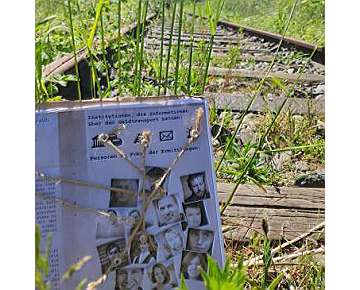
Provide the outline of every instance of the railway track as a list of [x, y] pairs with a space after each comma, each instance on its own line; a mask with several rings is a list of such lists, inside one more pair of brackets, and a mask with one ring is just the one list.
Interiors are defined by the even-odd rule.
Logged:
[[[213, 52], [208, 81], [204, 96], [219, 110], [230, 109], [234, 112], [241, 112], [246, 110], [255, 90], [262, 78], [266, 79], [258, 97], [249, 109], [249, 113], [261, 113], [265, 111], [276, 112], [286, 97], [283, 92], [284, 88], [290, 90], [294, 85], [294, 93], [288, 100], [285, 109], [289, 109], [294, 114], [302, 115], [309, 114], [324, 114], [325, 90], [325, 48], [317, 48], [311, 44], [289, 38], [283, 38], [279, 35], [223, 21], [219, 21], [214, 39]], [[256, 203], [249, 199], [246, 204], [238, 204], [232, 205], [223, 217], [226, 225], [237, 228], [240, 226], [234, 221], [242, 220], [249, 229], [254, 227], [260, 229], [261, 219], [264, 209], [271, 215], [272, 238], [291, 238], [304, 231], [305, 224], [313, 226], [324, 220], [324, 214], [323, 199], [310, 207], [301, 210], [293, 206], [299, 195], [306, 195], [307, 190], [286, 189], [287, 194], [280, 197], [285, 207], [280, 209], [274, 195], [263, 197], [262, 191], [257, 192], [253, 190], [248, 194], [256, 199]], [[181, 45], [185, 52], [193, 44], [194, 52], [202, 62], [211, 36], [209, 31], [203, 23], [204, 19], [197, 17], [194, 38], [191, 37], [190, 28], [186, 23], [191, 23], [191, 15], [187, 15], [181, 35]], [[161, 40], [161, 23], [156, 14], [147, 16], [144, 43], [146, 62], [159, 59]], [[85, 100], [91, 98], [91, 90], [90, 86], [91, 78], [90, 67], [85, 50], [78, 51], [79, 69], [82, 95]], [[73, 55], [69, 55], [55, 61], [45, 68], [44, 75], [48, 77], [58, 74], [75, 74], [75, 64]], [[75, 82], [70, 82], [64, 87], [59, 86], [59, 95], [68, 100], [77, 100], [77, 87]], [[252, 232], [245, 228], [235, 231], [235, 237], [231, 231], [226, 233], [226, 238], [240, 240], [249, 238]], [[143, 82], [157, 87], [160, 83], [153, 72], [145, 67], [143, 74]], [[164, 58], [169, 53], [171, 31], [170, 22], [166, 22], [164, 29]], [[107, 56], [110, 66], [110, 77], [113, 81], [117, 74], [113, 59], [116, 52], [108, 47]], [[123, 29], [122, 33], [131, 41], [135, 36], [137, 25], [134, 23]], [[171, 48], [172, 52], [176, 50], [179, 25], [175, 23]], [[219, 192], [224, 195], [231, 190], [224, 184]], [[310, 192], [317, 192], [322, 199], [324, 194], [323, 189], [311, 189]], [[282, 89], [274, 85], [274, 78], [282, 82]], [[195, 70], [201, 74], [201, 66], [195, 61]], [[274, 60], [270, 73], [266, 72]], [[278, 45], [282, 38], [282, 44], [278, 51]], [[312, 59], [308, 61], [309, 56], [313, 53]], [[166, 94], [172, 94], [171, 88]], [[243, 192], [238, 194], [243, 199]], [[289, 224], [288, 219], [295, 221]], [[186, 61], [182, 66], [187, 67]], [[102, 78], [101, 83], [106, 79]]]
[[[212, 61], [208, 72], [209, 80], [205, 93], [216, 104], [220, 104], [220, 109], [227, 107], [239, 112], [242, 108], [236, 105], [245, 102], [256, 87], [260, 79], [267, 77], [268, 81], [264, 83], [264, 88], [260, 95], [262, 99], [266, 99], [269, 103], [284, 98], [283, 92], [273, 87], [271, 80], [275, 78], [281, 80], [285, 86], [291, 87], [293, 82], [297, 82], [292, 100], [296, 111], [300, 113], [308, 112], [308, 107], [316, 108], [319, 113], [324, 113], [325, 55], [323, 48], [317, 48], [311, 44], [289, 38], [284, 38], [273, 65], [269, 74], [266, 73], [273, 60], [281, 38], [279, 35], [254, 29], [223, 21], [219, 22], [214, 40]], [[196, 16], [194, 36], [192, 40], [189, 25], [183, 26], [181, 34], [181, 47], [187, 49], [192, 45], [195, 53], [204, 53], [208, 44], [211, 35], [206, 25], [206, 20]], [[148, 59], [155, 59], [159, 58], [161, 30], [161, 22], [155, 13], [147, 17], [146, 23], [144, 47]], [[85, 50], [79, 50], [78, 55], [82, 94], [85, 100], [91, 97], [89, 85], [91, 76]], [[70, 55], [57, 60], [46, 67], [44, 71], [45, 76], [64, 73], [74, 73], [74, 58]], [[73, 81], [64, 87], [58, 87], [60, 95], [64, 98], [70, 100], [76, 99], [76, 85]], [[166, 22], [164, 29], [164, 57], [166, 56], [170, 41], [171, 29], [170, 22]], [[147, 71], [143, 72], [144, 81], [158, 86], [157, 78]], [[136, 22], [122, 30], [124, 35], [135, 37]], [[173, 33], [171, 51], [176, 51], [178, 31], [178, 24], [175, 23]], [[115, 78], [117, 69], [111, 68], [110, 77]], [[192, 15], [186, 15], [185, 23], [191, 23]], [[112, 58], [115, 52], [108, 49], [108, 59]], [[306, 63], [307, 58], [314, 51], [312, 61]], [[256, 111], [262, 111], [260, 107], [256, 105]], [[302, 71], [300, 75], [299, 71], [300, 67]]]

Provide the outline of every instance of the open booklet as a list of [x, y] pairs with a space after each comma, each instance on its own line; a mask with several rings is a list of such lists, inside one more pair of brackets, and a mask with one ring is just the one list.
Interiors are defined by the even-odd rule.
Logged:
[[[44, 243], [49, 232], [53, 238], [49, 257], [50, 263], [50, 278], [53, 289], [74, 289], [84, 277], [89, 281], [95, 281], [102, 277], [97, 289], [172, 289], [179, 286], [182, 274], [189, 289], [204, 289], [199, 267], [207, 272], [207, 255], [212, 256], [223, 266], [224, 254], [211, 144], [211, 137], [208, 125], [208, 109], [206, 101], [200, 98], [152, 98], [99, 101], [63, 102], [42, 105], [36, 108], [36, 222], [40, 225]], [[92, 256], [89, 261], [69, 279], [62, 281], [62, 276], [69, 267], [87, 256]]]

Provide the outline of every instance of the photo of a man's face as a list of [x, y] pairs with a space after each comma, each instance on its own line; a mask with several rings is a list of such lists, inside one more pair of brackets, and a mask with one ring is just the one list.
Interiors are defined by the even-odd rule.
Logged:
[[[145, 192], [150, 192], [154, 189], [156, 181], [157, 183], [165, 173], [166, 172], [166, 168], [154, 167], [145, 167], [146, 174], [147, 178], [144, 181], [143, 186], [145, 190]], [[166, 188], [168, 178], [166, 178], [162, 185], [163, 188]]]
[[160, 226], [177, 222], [181, 219], [179, 207], [175, 197], [172, 195], [170, 196], [166, 196], [156, 202], [157, 206], [157, 211], [159, 219], [159, 222]]
[[189, 186], [192, 191], [194, 195], [200, 198], [203, 197], [203, 196], [205, 192], [205, 185], [204, 176], [201, 174], [197, 174], [199, 175], [191, 176], [189, 178]]
[[124, 191], [118, 191], [112, 190], [110, 194], [110, 202], [109, 206], [112, 207], [136, 207], [137, 205], [138, 191], [138, 180], [136, 179], [112, 179], [111, 182], [111, 187], [116, 188], [123, 190]]
[[116, 284], [115, 289], [118, 290], [127, 289], [128, 283], [128, 274], [126, 270], [117, 270], [116, 273]]
[[214, 233], [212, 231], [204, 230], [193, 229], [189, 229], [188, 233], [188, 237], [187, 248], [189, 250], [197, 252], [206, 253], [206, 252], [211, 254], [211, 250], [214, 237]]
[[183, 187], [184, 199], [186, 203], [189, 202], [199, 201], [210, 197], [210, 195], [207, 189], [206, 183], [205, 172], [198, 172], [200, 173], [196, 173], [184, 176], [181, 177], [182, 187]]

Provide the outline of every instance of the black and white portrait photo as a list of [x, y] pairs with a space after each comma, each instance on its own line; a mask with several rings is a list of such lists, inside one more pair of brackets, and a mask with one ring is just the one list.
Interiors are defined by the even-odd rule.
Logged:
[[[165, 173], [166, 172], [166, 168], [156, 167], [145, 167], [145, 172], [147, 177], [144, 181], [143, 187], [145, 191], [145, 192], [149, 193], [150, 192], [154, 189], [155, 185], [155, 183], [159, 181]], [[162, 188], [166, 188], [167, 184], [167, 179], [169, 178], [166, 178], [162, 185]]]
[[116, 270], [115, 286], [114, 290], [143, 290], [143, 277], [144, 269], [140, 268], [128, 268], [126, 269], [120, 269]]
[[117, 212], [114, 210], [110, 209], [105, 212], [109, 215], [99, 215], [96, 219], [96, 239], [113, 238], [117, 237], [121, 237], [124, 238], [125, 236], [125, 226], [123, 222], [118, 219]]
[[137, 233], [131, 244], [130, 253], [131, 260], [133, 264], [146, 264], [153, 263], [156, 261], [157, 251], [157, 246], [152, 236], [144, 232], [140, 232], [138, 233]]
[[[130, 222], [131, 228], [130, 232], [134, 232], [133, 231], [138, 225], [141, 219], [141, 214], [139, 210], [137, 209], [133, 209], [128, 213], [128, 217], [131, 218]], [[154, 225], [145, 219], [144, 221], [145, 225], [145, 229], [152, 226]]]
[[164, 252], [165, 250], [164, 257], [169, 258], [181, 254], [182, 251], [185, 246], [185, 240], [183, 232], [181, 227], [178, 223], [177, 225], [171, 227], [167, 229], [161, 233], [162, 237]]
[[183, 254], [181, 265], [181, 272], [184, 276], [185, 279], [201, 281], [202, 279], [200, 269], [201, 269], [206, 272], [207, 270], [207, 257], [205, 253], [199, 253], [188, 251], [184, 251]]
[[184, 176], [181, 177], [182, 187], [183, 187], [184, 197], [185, 203], [197, 201], [205, 199], [210, 198], [210, 195], [208, 190], [206, 181], [205, 172], [200, 172], [198, 173], [192, 174]]
[[155, 207], [158, 217], [160, 227], [161, 226], [171, 224], [180, 221], [182, 216], [181, 217], [180, 209], [176, 197], [173, 195], [169, 195], [155, 201]]
[[204, 253], [208, 253], [211, 255], [212, 246], [214, 238], [214, 233], [211, 231], [207, 230], [195, 229], [189, 228], [188, 232], [187, 247], [188, 250], [198, 252]]
[[123, 191], [116, 191], [112, 190], [110, 193], [110, 202], [109, 207], [113, 208], [114, 207], [137, 207], [138, 192], [139, 180], [137, 179], [111, 179], [111, 187], [120, 189]]
[[201, 227], [199, 226], [207, 225], [208, 223], [206, 212], [203, 201], [199, 201], [199, 202], [190, 203], [184, 205], [184, 210], [188, 226], [192, 228]]
[[158, 263], [154, 265], [149, 274], [152, 285], [153, 285], [151, 289], [156, 290], [167, 290], [174, 289], [177, 285], [178, 284], [175, 275], [174, 265], [172, 263], [170, 266], [166, 266], [162, 263]]
[[127, 265], [129, 263], [128, 256], [124, 255], [125, 243], [125, 239], [118, 239], [111, 242], [98, 246], [97, 249], [99, 255], [102, 272], [103, 274], [107, 272], [108, 271], [112, 271], [121, 266]]

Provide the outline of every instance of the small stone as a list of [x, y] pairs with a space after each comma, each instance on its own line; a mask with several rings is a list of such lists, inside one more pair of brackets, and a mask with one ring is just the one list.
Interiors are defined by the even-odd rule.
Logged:
[[323, 172], [315, 172], [305, 175], [303, 175], [297, 178], [294, 184], [296, 186], [303, 187], [307, 187], [324, 188], [325, 186], [325, 173]]
[[283, 168], [285, 164], [291, 161], [291, 152], [282, 152], [275, 154], [275, 155], [272, 160], [273, 166], [275, 170], [279, 171], [283, 170]]
[[316, 102], [317, 101], [325, 102], [325, 95], [323, 94], [319, 94], [321, 95], [317, 95], [315, 98]]
[[294, 73], [295, 69], [293, 68], [289, 68], [287, 71], [288, 74], [290, 74]]
[[308, 164], [306, 163], [308, 162], [302, 161], [298, 161], [296, 162], [295, 163], [295, 169], [298, 171], [305, 172], [309, 170], [310, 169]]
[[[248, 113], [244, 118], [239, 131], [237, 135], [237, 137], [241, 139], [242, 144], [245, 144], [249, 142], [255, 142], [256, 136], [256, 131], [258, 115], [252, 113]], [[234, 122], [236, 127], [238, 123], [238, 120], [234, 120]]]
[[313, 94], [317, 95], [321, 94], [325, 94], [325, 85], [323, 84], [318, 85], [315, 89], [314, 88]]
[[235, 120], [239, 120], [241, 116], [241, 114], [240, 113], [236, 113], [233, 115], [233, 119]]

